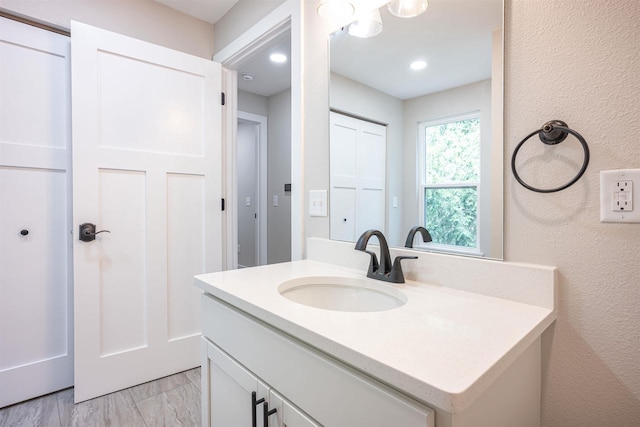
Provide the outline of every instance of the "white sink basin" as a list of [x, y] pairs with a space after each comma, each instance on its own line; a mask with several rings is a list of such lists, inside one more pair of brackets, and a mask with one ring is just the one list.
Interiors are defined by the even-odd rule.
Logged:
[[390, 285], [376, 280], [339, 277], [304, 277], [282, 283], [278, 288], [278, 292], [284, 297], [294, 302], [312, 307], [330, 310], [356, 312], [369, 312], [390, 310], [404, 305], [407, 301], [406, 295]]

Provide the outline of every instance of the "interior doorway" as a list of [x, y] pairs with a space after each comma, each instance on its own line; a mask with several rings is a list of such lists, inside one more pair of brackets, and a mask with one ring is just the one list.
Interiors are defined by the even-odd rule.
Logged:
[[[232, 176], [235, 181], [232, 205], [235, 212], [231, 215], [236, 224], [233, 235], [237, 261], [231, 268], [241, 268], [290, 261], [292, 257], [292, 164], [291, 160], [292, 142], [291, 45], [291, 31], [287, 29], [263, 45], [245, 56], [231, 67], [237, 74], [236, 106], [237, 114], [235, 138], [232, 142], [235, 161]], [[278, 60], [274, 60], [274, 54], [281, 56]]]
[[267, 132], [267, 117], [249, 113], [238, 111], [237, 131], [236, 135], [237, 147], [236, 168], [238, 172], [237, 183], [238, 194], [236, 200], [236, 209], [238, 228], [238, 268], [243, 268], [267, 264]]
[[[225, 92], [231, 94], [227, 98], [226, 123], [232, 130], [223, 136], [223, 147], [225, 154], [225, 176], [231, 178], [224, 183], [225, 198], [229, 201], [225, 226], [225, 267], [230, 270], [238, 267], [237, 249], [238, 225], [235, 210], [238, 204], [235, 200], [238, 196], [237, 187], [236, 152], [237, 110], [268, 116], [269, 125], [268, 146], [267, 235], [267, 264], [302, 259], [304, 252], [304, 182], [303, 177], [302, 88], [301, 69], [302, 59], [301, 8], [299, 2], [285, 2], [216, 54], [214, 60], [220, 62], [226, 71]], [[274, 46], [283, 41], [287, 50], [286, 59], [266, 78]], [[261, 93], [255, 90], [259, 85], [272, 93]], [[253, 60], [256, 73], [247, 68]], [[285, 86], [278, 87], [273, 84], [284, 80]]]

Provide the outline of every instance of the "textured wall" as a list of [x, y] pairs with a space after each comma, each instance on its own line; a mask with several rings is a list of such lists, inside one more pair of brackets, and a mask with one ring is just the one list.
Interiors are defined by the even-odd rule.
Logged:
[[[505, 95], [506, 153], [507, 159], [520, 139], [548, 119], [561, 118], [586, 138], [591, 148], [592, 160], [584, 177], [573, 187], [555, 194], [539, 194], [528, 191], [515, 182], [507, 164], [505, 170], [505, 260], [556, 265], [559, 270], [558, 321], [543, 339], [543, 425], [557, 427], [640, 426], [640, 224], [605, 224], [599, 222], [599, 170], [640, 167], [640, 54], [640, 3], [636, 0], [507, 0]], [[576, 166], [571, 160], [549, 159], [552, 163], [538, 165], [534, 170], [551, 175]], [[581, 160], [581, 151], [565, 149], [569, 159]]]
[[77, 21], [149, 42], [209, 59], [213, 57], [214, 28], [212, 24], [197, 19], [150, 0], [29, 0], [0, 0], [0, 8], [12, 13], [68, 30], [72, 19]]

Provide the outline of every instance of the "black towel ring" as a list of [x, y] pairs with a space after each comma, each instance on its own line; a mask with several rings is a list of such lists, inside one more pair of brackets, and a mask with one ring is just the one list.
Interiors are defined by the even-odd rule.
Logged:
[[[590, 154], [588, 146], [584, 138], [577, 132], [569, 128], [565, 122], [558, 120], [553, 120], [544, 124], [541, 129], [536, 130], [528, 135], [516, 146], [511, 159], [511, 168], [515, 178], [524, 187], [532, 191], [542, 193], [550, 193], [560, 191], [569, 187], [579, 180], [586, 170], [590, 159]], [[536, 134], [538, 134], [541, 141], [548, 145], [555, 145], [560, 143], [566, 139], [569, 134], [575, 136], [581, 144], [584, 151], [584, 161], [582, 166], [577, 175], [569, 182], [559, 187], [550, 189], [542, 189], [536, 188], [528, 184], [521, 179], [518, 173], [515, 165], [517, 154], [520, 149], [526, 141]]]

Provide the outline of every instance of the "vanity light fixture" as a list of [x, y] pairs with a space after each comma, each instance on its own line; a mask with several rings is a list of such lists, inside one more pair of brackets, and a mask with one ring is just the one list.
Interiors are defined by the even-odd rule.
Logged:
[[243, 73], [239, 76], [245, 81], [253, 81], [255, 77], [253, 74], [249, 73]]
[[283, 63], [287, 61], [287, 56], [281, 53], [272, 53], [270, 56], [270, 60], [275, 63]]
[[344, 22], [355, 13], [355, 9], [352, 3], [346, 0], [321, 0], [316, 12], [324, 19], [339, 22]]
[[378, 9], [375, 9], [356, 21], [349, 25], [348, 33], [353, 36], [361, 38], [369, 38], [378, 35], [382, 30], [383, 26], [380, 13]]
[[415, 61], [410, 64], [410, 68], [417, 71], [417, 70], [421, 70], [426, 68], [427, 67], [427, 63], [426, 61], [418, 60], [416, 61]]
[[425, 12], [428, 6], [428, 0], [391, 0], [387, 5], [389, 11], [394, 15], [398, 17], [405, 18], [411, 18], [419, 15]]

